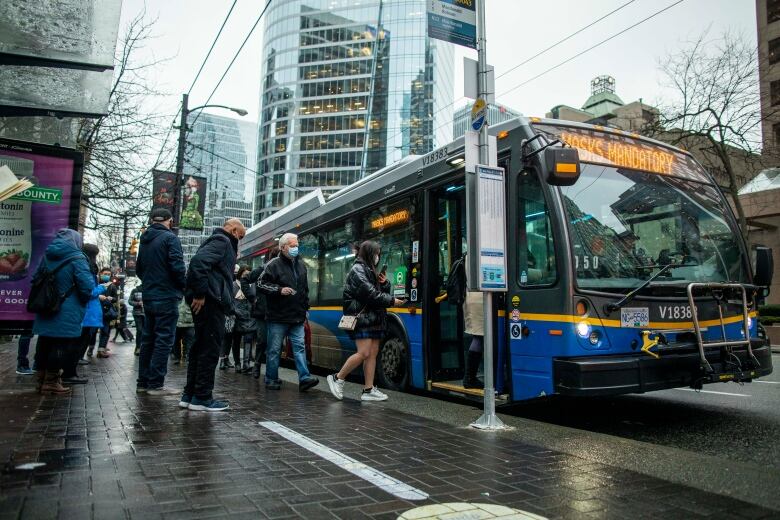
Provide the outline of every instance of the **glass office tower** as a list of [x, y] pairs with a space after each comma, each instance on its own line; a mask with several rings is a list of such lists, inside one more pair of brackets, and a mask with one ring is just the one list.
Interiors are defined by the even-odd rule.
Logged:
[[426, 38], [426, 0], [274, 0], [265, 16], [260, 124], [258, 138], [258, 172], [255, 211], [256, 223], [313, 189], [321, 188], [327, 195], [409, 154], [423, 154], [450, 141], [452, 135], [454, 54], [452, 44]]

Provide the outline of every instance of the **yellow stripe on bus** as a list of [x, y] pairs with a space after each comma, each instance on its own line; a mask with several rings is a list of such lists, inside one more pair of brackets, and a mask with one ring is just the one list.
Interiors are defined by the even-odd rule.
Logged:
[[[521, 313], [521, 318], [525, 320], [536, 321], [547, 321], [573, 323], [578, 323], [584, 321], [592, 325], [611, 327], [621, 327], [621, 320], [614, 320], [595, 318], [583, 318], [573, 315]], [[660, 329], [669, 328], [693, 328], [693, 321], [686, 322], [650, 322], [646, 328]], [[700, 320], [700, 327], [708, 327], [720, 325], [720, 320], [717, 319], [713, 320]], [[740, 315], [723, 318], [724, 324], [729, 324], [741, 322], [743, 317]], [[756, 317], [756, 312], [754, 311], [749, 313], [749, 317]]]
[[[591, 325], [620, 328], [621, 324], [620, 320], [614, 320], [595, 318], [583, 318], [573, 315], [555, 314], [521, 313], [521, 320], [573, 323], [572, 324], [584, 321]], [[645, 328], [660, 329], [693, 329], [693, 321], [685, 322], [650, 322]], [[712, 327], [720, 325], [720, 320], [716, 319], [712, 320], [700, 320], [700, 328]], [[342, 307], [336, 306], [320, 306], [310, 308], [314, 311], [342, 311]], [[737, 323], [742, 321], [742, 315], [737, 315], [724, 318], [724, 324], [730, 324]], [[408, 308], [396, 308], [394, 307], [387, 310], [399, 314], [409, 314], [413, 311]], [[498, 317], [506, 317], [506, 310], [498, 310]], [[423, 310], [419, 308], [415, 308], [414, 314], [422, 314]], [[758, 315], [754, 310], [747, 315], [754, 318]]]

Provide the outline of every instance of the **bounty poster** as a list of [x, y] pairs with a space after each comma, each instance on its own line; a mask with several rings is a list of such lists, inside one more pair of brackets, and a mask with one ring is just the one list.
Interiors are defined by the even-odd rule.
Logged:
[[82, 180], [83, 155], [74, 150], [0, 138], [0, 166], [8, 166], [17, 177], [26, 177], [33, 183], [32, 187], [0, 203], [0, 330], [9, 333], [30, 329], [34, 316], [26, 311], [26, 305], [29, 294], [31, 278], [41, 261], [46, 248], [60, 228], [78, 229]]

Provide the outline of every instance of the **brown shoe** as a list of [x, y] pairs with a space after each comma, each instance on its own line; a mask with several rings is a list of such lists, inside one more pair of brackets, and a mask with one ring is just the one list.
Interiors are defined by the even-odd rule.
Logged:
[[98, 358], [109, 358], [110, 356], [110, 352], [102, 350], [98, 350], [97, 355]]
[[41, 394], [50, 394], [59, 395], [71, 393], [71, 388], [63, 386], [60, 381], [59, 370], [55, 371], [46, 371], [45, 375], [45, 379], [40, 391]]

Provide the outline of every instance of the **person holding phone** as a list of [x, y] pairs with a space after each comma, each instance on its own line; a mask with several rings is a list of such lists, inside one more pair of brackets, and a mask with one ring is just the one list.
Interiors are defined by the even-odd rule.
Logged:
[[381, 247], [376, 241], [365, 241], [360, 245], [356, 259], [346, 279], [343, 295], [343, 311], [345, 315], [357, 316], [357, 326], [350, 333], [356, 344], [357, 352], [348, 358], [338, 373], [326, 377], [332, 394], [339, 400], [343, 399], [344, 379], [354, 370], [362, 364], [365, 379], [360, 401], [384, 401], [389, 397], [374, 386], [374, 379], [379, 346], [387, 326], [387, 308], [403, 305], [403, 301], [390, 295], [391, 285], [386, 276], [387, 264], [377, 271], [381, 256]]

